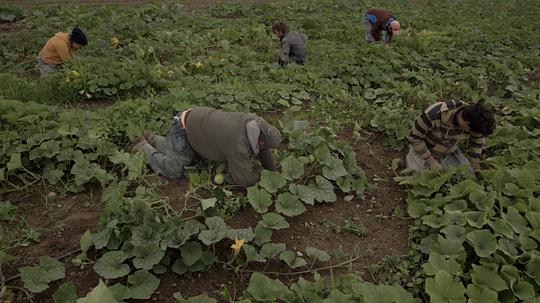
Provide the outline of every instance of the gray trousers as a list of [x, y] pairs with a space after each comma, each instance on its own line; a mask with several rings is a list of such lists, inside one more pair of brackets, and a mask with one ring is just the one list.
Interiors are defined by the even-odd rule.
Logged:
[[368, 42], [373, 42], [375, 41], [371, 33], [372, 27], [373, 26], [372, 23], [366, 20], [364, 20], [365, 36], [365, 41]]
[[47, 64], [42, 61], [41, 58], [38, 57], [37, 59], [37, 63], [40, 70], [40, 76], [43, 77], [44, 77], [50, 73], [57, 70], [58, 66], [56, 65]]
[[[459, 148], [452, 153], [445, 156], [441, 159], [439, 159], [439, 163], [440, 163], [443, 170], [447, 169], [451, 166], [458, 166], [464, 164], [471, 164], [468, 160], [463, 154]], [[409, 151], [406, 157], [407, 168], [412, 168], [418, 171], [429, 170], [430, 168], [426, 161], [417, 155], [414, 151], [412, 147], [410, 147]], [[468, 169], [473, 172], [472, 166]]]
[[187, 137], [185, 129], [181, 127], [176, 117], [171, 122], [168, 132], [166, 137], [156, 135], [154, 141], [154, 146], [147, 144], [142, 147], [146, 155], [148, 165], [158, 174], [174, 180], [178, 180], [184, 176], [184, 166], [190, 165], [196, 159], [196, 154], [188, 143]]

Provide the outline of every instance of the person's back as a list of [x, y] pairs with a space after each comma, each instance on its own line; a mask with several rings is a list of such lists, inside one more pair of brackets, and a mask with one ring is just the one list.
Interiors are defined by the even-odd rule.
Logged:
[[53, 65], [59, 65], [64, 63], [71, 55], [72, 50], [70, 45], [70, 41], [69, 34], [64, 32], [57, 32], [53, 37], [48, 40], [42, 49], [39, 54], [40, 59], [46, 64]]
[[290, 59], [295, 62], [299, 64], [304, 64], [307, 58], [307, 52], [305, 44], [307, 37], [305, 34], [294, 31], [289, 31], [282, 40], [290, 45], [289, 54]]
[[196, 107], [191, 110], [188, 122], [186, 127], [188, 140], [193, 149], [205, 159], [217, 161], [226, 161], [227, 157], [235, 153], [240, 149], [247, 154], [250, 148], [246, 132], [246, 125], [248, 121], [256, 118], [256, 115], [247, 113], [237, 112], [226, 112], [208, 107]]

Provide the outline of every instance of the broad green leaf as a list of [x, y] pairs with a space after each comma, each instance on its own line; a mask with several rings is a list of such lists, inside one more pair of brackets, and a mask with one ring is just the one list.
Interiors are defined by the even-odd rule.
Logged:
[[286, 184], [286, 181], [284, 177], [279, 172], [275, 171], [262, 170], [260, 180], [258, 184], [268, 191], [270, 193], [275, 193]]
[[232, 240], [241, 239], [246, 240], [244, 241], [249, 242], [251, 241], [255, 238], [255, 234], [250, 226], [249, 228], [245, 229], [230, 229], [229, 228], [227, 237]]
[[540, 212], [535, 212], [531, 211], [527, 213], [526, 213], [525, 217], [526, 217], [533, 229], [538, 230], [540, 229]]
[[461, 265], [452, 258], [447, 258], [436, 253], [431, 253], [427, 263], [423, 264], [423, 268], [425, 273], [432, 276], [437, 274], [441, 269], [451, 274], [456, 275], [462, 271]]
[[172, 269], [172, 271], [180, 275], [182, 275], [186, 273], [189, 269], [187, 265], [185, 264], [181, 258], [180, 258], [176, 260], [171, 269]]
[[258, 301], [278, 301], [280, 297], [288, 289], [278, 280], [273, 280], [267, 277], [260, 273], [256, 273], [258, 272], [252, 274], [251, 278], [246, 291], [251, 297]]
[[327, 298], [323, 300], [323, 303], [346, 303], [353, 302], [352, 297], [350, 294], [345, 294], [337, 289], [333, 289], [330, 293]]
[[56, 259], [49, 256], [42, 256], [41, 258], [40, 256], [39, 266], [43, 268], [45, 270], [50, 281], [54, 281], [59, 279], [63, 279], [65, 276], [65, 268], [63, 264], [64, 263], [62, 263]]
[[282, 193], [278, 195], [277, 202], [275, 206], [277, 212], [281, 213], [287, 216], [296, 216], [301, 214], [305, 212], [306, 210], [305, 206], [299, 201], [296, 197], [289, 193]]
[[457, 240], [461, 241], [465, 240], [465, 228], [461, 226], [453, 225], [448, 225], [441, 229], [441, 233], [443, 233], [447, 239], [453, 240]]
[[258, 223], [254, 230], [255, 232], [255, 243], [259, 244], [260, 245], [271, 241], [272, 233], [273, 235], [273, 230], [269, 228], [265, 227], [260, 223]]
[[48, 283], [52, 281], [50, 279], [47, 273], [42, 267], [38, 266], [28, 267], [30, 266], [26, 266], [19, 269], [21, 278], [24, 284], [25, 288], [34, 293], [38, 293], [42, 292], [48, 288]]
[[322, 169], [322, 174], [326, 179], [334, 181], [338, 179], [340, 177], [346, 176], [348, 173], [343, 164], [343, 161], [334, 157], [331, 157], [325, 164]]
[[509, 207], [507, 213], [503, 215], [508, 222], [509, 223], [516, 233], [527, 235], [527, 233], [531, 231], [526, 220], [523, 217], [514, 207]]
[[474, 249], [478, 256], [483, 257], [488, 257], [497, 250], [497, 243], [496, 238], [490, 231], [486, 230], [476, 230], [467, 234], [467, 239]]
[[324, 251], [318, 249], [314, 247], [309, 246], [307, 247], [306, 247], [305, 251], [308, 257], [315, 258], [322, 262], [326, 262], [326, 261], [330, 260], [330, 255]]
[[88, 229], [83, 235], [80, 240], [80, 247], [82, 252], [85, 253], [87, 252], [89, 248], [93, 245], [93, 241], [91, 232]]
[[469, 284], [467, 287], [467, 294], [469, 298], [468, 303], [498, 303], [497, 292], [494, 291], [488, 288], [481, 287], [475, 284]]
[[122, 263], [127, 259], [127, 255], [121, 251], [111, 251], [105, 253], [101, 258], [97, 260], [93, 267], [95, 272], [105, 279], [114, 279], [122, 277], [128, 275], [131, 269], [130, 269], [129, 265]]
[[22, 167], [21, 156], [21, 154], [19, 153], [12, 153], [10, 157], [10, 161], [8, 162], [6, 166], [7, 168], [7, 172], [9, 172], [18, 169]]
[[519, 282], [515, 284], [512, 288], [513, 293], [520, 299], [523, 300], [533, 299], [535, 296], [535, 291], [533, 285], [525, 281], [519, 281]]
[[185, 244], [181, 249], [181, 254], [183, 262], [188, 266], [192, 265], [200, 259], [201, 259], [202, 255], [202, 247], [200, 243], [198, 242], [190, 241]]
[[254, 246], [248, 244], [244, 244], [242, 247], [242, 249], [244, 252], [246, 257], [246, 261], [249, 262], [259, 262], [263, 263], [266, 262], [266, 259], [256, 251], [255, 247], [252, 247]]
[[128, 287], [119, 283], [117, 283], [109, 287], [109, 290], [113, 293], [116, 300], [120, 302], [124, 302], [124, 300], [126, 300], [130, 298], [130, 291]]
[[205, 218], [205, 223], [210, 230], [220, 230], [228, 228], [225, 222], [222, 217], [216, 216], [212, 217], [209, 217]]
[[289, 191], [293, 194], [295, 195], [304, 202], [310, 205], [314, 205], [315, 198], [317, 197], [319, 191], [314, 184], [309, 186], [293, 184], [289, 184]]
[[288, 180], [292, 180], [297, 179], [303, 176], [304, 172], [304, 170], [303, 163], [293, 156], [291, 155], [284, 159], [281, 163], [283, 175], [284, 178]]
[[247, 194], [248, 200], [252, 207], [259, 213], [266, 213], [269, 207], [272, 203], [271, 195], [267, 193], [264, 189], [260, 188], [257, 186], [252, 186], [247, 189]]
[[285, 220], [285, 218], [278, 214], [273, 212], [271, 213], [263, 214], [262, 219], [259, 223], [264, 227], [276, 230], [277, 229], [283, 229], [288, 228], [290, 227], [289, 223]]
[[107, 287], [104, 282], [100, 280], [98, 286], [97, 286], [89, 293], [83, 298], [79, 298], [76, 303], [118, 303], [115, 298], [113, 293]]
[[334, 191], [334, 187], [330, 181], [321, 176], [317, 176], [316, 178], [317, 188], [318, 190], [317, 195], [315, 199], [319, 202], [335, 202], [337, 198]]
[[288, 251], [284, 251], [280, 254], [279, 259], [283, 261], [293, 269], [300, 267], [306, 266], [307, 265], [306, 261], [302, 258], [296, 256], [296, 255], [293, 251], [287, 250]]
[[468, 224], [473, 227], [480, 229], [487, 223], [486, 213], [485, 212], [475, 211], [464, 212], [464, 214]]
[[55, 292], [52, 297], [54, 302], [55, 303], [74, 303], [77, 301], [77, 297], [75, 285], [71, 282], [67, 282], [67, 283], [62, 284]]
[[19, 259], [19, 257], [10, 255], [0, 250], [0, 267], [5, 264], [13, 262]]
[[437, 272], [434, 278], [427, 278], [425, 284], [426, 293], [430, 296], [430, 302], [435, 303], [443, 302], [454, 303], [464, 303], [466, 302], [464, 294], [465, 294], [465, 289], [461, 283], [462, 282], [456, 281], [447, 271], [441, 270]]
[[503, 290], [508, 289], [507, 283], [501, 278], [497, 272], [490, 269], [485, 266], [482, 266], [473, 264], [472, 266], [473, 268], [471, 274], [472, 282], [480, 286], [489, 288], [495, 291], [495, 292], [499, 292]]
[[414, 303], [416, 302], [410, 293], [409, 293], [399, 285], [392, 285], [394, 286], [385, 285], [379, 284], [381, 285], [374, 284], [367, 282], [359, 282], [352, 285], [352, 290], [354, 294], [359, 294], [363, 297], [364, 301], [361, 302], [395, 303]]
[[286, 249], [286, 245], [282, 243], [267, 243], [262, 246], [260, 253], [263, 257], [271, 259], [275, 258], [275, 257]]
[[526, 273], [530, 278], [534, 279], [538, 287], [539, 285], [540, 287], [540, 257], [534, 257], [526, 266]]
[[211, 198], [203, 199], [199, 202], [201, 202], [201, 206], [203, 211], [208, 209], [211, 208], [215, 207], [216, 204], [218, 200], [214, 197]]
[[160, 283], [160, 280], [146, 270], [140, 270], [131, 275], [128, 278], [129, 288], [129, 292], [130, 298], [135, 299], [149, 299], [158, 287]]
[[157, 242], [150, 242], [144, 245], [136, 246], [133, 249], [133, 254], [135, 257], [133, 260], [133, 264], [135, 268], [139, 269], [143, 269], [150, 270], [154, 266], [158, 264], [163, 258], [165, 254], [165, 251], [161, 249], [161, 248]]
[[422, 219], [422, 223], [433, 228], [439, 228], [448, 225], [450, 222], [450, 216], [447, 214], [441, 216], [434, 214], [430, 214], [428, 215], [422, 216], [421, 221]]
[[506, 238], [513, 239], [514, 237], [514, 232], [510, 225], [505, 221], [502, 219], [495, 219], [497, 220], [492, 220], [488, 222], [488, 224], [495, 232], [500, 234], [506, 237]]

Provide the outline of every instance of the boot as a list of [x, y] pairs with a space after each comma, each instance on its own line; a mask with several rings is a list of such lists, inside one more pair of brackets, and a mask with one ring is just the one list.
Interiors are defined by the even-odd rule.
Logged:
[[140, 151], [141, 151], [144, 145], [148, 144], [144, 136], [140, 136], [135, 139], [133, 144], [129, 147], [129, 151], [133, 153]]
[[146, 139], [147, 143], [154, 147], [155, 147], [155, 141], [156, 133], [150, 130], [144, 130], [143, 133], [143, 137]]

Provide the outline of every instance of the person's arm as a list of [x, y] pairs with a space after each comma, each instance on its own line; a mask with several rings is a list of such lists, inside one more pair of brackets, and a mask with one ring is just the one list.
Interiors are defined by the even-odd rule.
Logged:
[[248, 151], [242, 148], [234, 154], [227, 157], [227, 161], [230, 173], [236, 185], [243, 187], [247, 187], [251, 186], [255, 184], [259, 181], [260, 175], [260, 169], [254, 166], [249, 155]]
[[62, 62], [66, 62], [70, 57], [71, 56], [69, 47], [62, 43], [55, 43], [54, 46], [55, 49]]
[[270, 170], [271, 171], [275, 171], [277, 170], [277, 166], [274, 161], [271, 149], [269, 148], [264, 148], [260, 150], [258, 157], [259, 158], [264, 169]]
[[390, 45], [392, 41], [392, 35], [393, 37], [392, 33], [387, 31], [385, 37], [385, 43], [386, 45]]
[[485, 142], [485, 138], [480, 134], [472, 132], [469, 138], [469, 159], [472, 167], [476, 170], [480, 168], [479, 165], [482, 152]]
[[289, 61], [290, 43], [290, 42], [284, 39], [283, 39], [281, 43], [281, 47], [278, 52], [279, 59], [283, 62], [286, 63], [290, 62]]
[[435, 169], [439, 169], [441, 168], [440, 164], [432, 155], [425, 141], [426, 138], [430, 131], [432, 127], [432, 123], [427, 114], [424, 112], [417, 117], [413, 125], [409, 138], [408, 138], [413, 150], [418, 156], [426, 161], [430, 168]]

